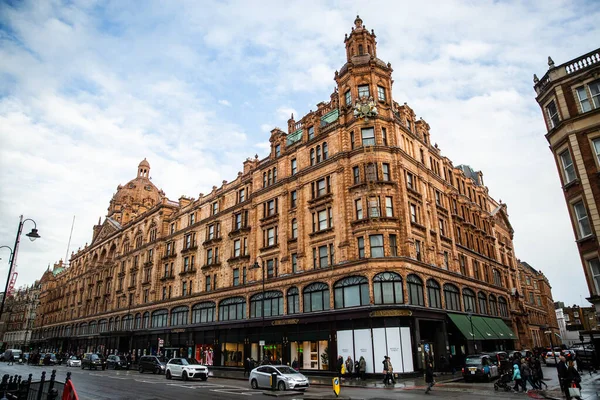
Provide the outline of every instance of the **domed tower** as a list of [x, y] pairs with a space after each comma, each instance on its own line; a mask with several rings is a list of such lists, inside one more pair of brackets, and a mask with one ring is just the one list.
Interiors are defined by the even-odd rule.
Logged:
[[119, 185], [116, 192], [110, 202], [107, 217], [111, 218], [123, 225], [127, 223], [163, 200], [164, 193], [155, 186], [150, 180], [149, 172], [151, 167], [145, 158], [138, 166], [137, 177], [123, 186]]
[[369, 31], [365, 27], [361, 18], [357, 16], [350, 34], [345, 36], [344, 42], [346, 47], [347, 61], [340, 71], [335, 73], [335, 78], [338, 88], [340, 108], [348, 121], [356, 109], [360, 112], [358, 116], [374, 117], [376, 114], [391, 118], [392, 92], [391, 65], [377, 58], [377, 47], [376, 36], [373, 30]]

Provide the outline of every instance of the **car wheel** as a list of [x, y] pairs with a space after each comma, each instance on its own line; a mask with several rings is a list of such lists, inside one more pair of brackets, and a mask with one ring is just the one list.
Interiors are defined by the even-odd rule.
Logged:
[[167, 370], [165, 376], [166, 374], [166, 379], [169, 380], [172, 378], [170, 371]]
[[85, 368], [85, 366], [83, 365], [81, 367], [83, 371]]
[[139, 369], [139, 373], [143, 373], [144, 371], [143, 367], [140, 366]]
[[182, 379], [183, 381], [187, 381], [188, 379], [187, 371], [186, 373], [185, 370], [182, 374]]
[[160, 368], [156, 368], [156, 370], [152, 373], [156, 374], [160, 374], [159, 375], [162, 373]]
[[277, 386], [279, 391], [285, 391], [286, 389], [286, 387], [285, 382], [281, 381], [280, 381]]
[[258, 389], [258, 383], [256, 379], [253, 379], [251, 382], [251, 386], [254, 390]]

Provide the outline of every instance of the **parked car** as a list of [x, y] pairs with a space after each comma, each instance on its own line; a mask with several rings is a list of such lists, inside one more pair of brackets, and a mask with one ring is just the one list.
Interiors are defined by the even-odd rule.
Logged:
[[264, 365], [253, 369], [250, 373], [249, 378], [250, 385], [254, 389], [271, 387], [270, 381], [272, 373], [277, 373], [277, 381], [276, 386], [279, 391], [290, 390], [306, 390], [309, 386], [309, 382], [308, 378], [291, 367], [284, 365]]
[[12, 355], [14, 358], [14, 362], [19, 362], [21, 359], [22, 355], [22, 351], [18, 349], [7, 349], [2, 355], [1, 361], [10, 361]]
[[95, 369], [101, 368], [102, 370], [106, 370], [106, 361], [100, 354], [92, 353], [88, 353], [84, 355], [81, 364], [81, 368], [84, 369], [87, 367], [91, 370], [92, 368]]
[[40, 356], [40, 364], [46, 366], [52, 366], [57, 365], [58, 361], [55, 354], [53, 353], [42, 353]]
[[499, 375], [513, 367], [508, 360], [508, 353], [504, 351], [494, 351], [496, 352], [487, 353], [490, 357], [490, 361], [496, 366], [498, 367], [499, 371]]
[[545, 354], [544, 358], [545, 358], [546, 365], [555, 365], [560, 361], [559, 358], [561, 356], [561, 352], [559, 351], [549, 351]]
[[131, 366], [131, 364], [127, 359], [125, 356], [113, 355], [109, 355], [106, 360], [107, 364], [107, 368], [112, 368], [116, 370], [119, 369], [125, 369], [129, 370]]
[[467, 356], [465, 360], [465, 365], [462, 371], [465, 382], [480, 380], [490, 381], [491, 379], [499, 376], [499, 367], [493, 363], [488, 354], [480, 354], [476, 355]]
[[208, 378], [208, 367], [207, 367], [196, 360], [192, 358], [171, 358], [166, 365], [166, 379], [170, 379], [173, 377], [179, 377], [185, 381], [189, 379], [199, 378], [205, 382]]
[[138, 365], [138, 369], [140, 373], [148, 372], [152, 371], [155, 375], [157, 373], [159, 374], [164, 373], [166, 368], [166, 363], [164, 359], [154, 356], [147, 355], [143, 356], [139, 360]]
[[80, 367], [81, 365], [81, 360], [75, 356], [71, 356], [67, 361], [66, 366], [69, 367]]

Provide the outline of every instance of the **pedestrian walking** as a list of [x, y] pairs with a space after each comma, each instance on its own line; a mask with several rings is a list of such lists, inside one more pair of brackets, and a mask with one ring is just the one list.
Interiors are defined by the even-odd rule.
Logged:
[[298, 363], [297, 358], [294, 358], [293, 362], [292, 363], [292, 367], [294, 370], [298, 370]]
[[7, 365], [14, 365], [14, 358], [15, 360], [14, 354], [11, 353], [10, 358], [9, 356], [9, 361]]
[[561, 390], [563, 392], [569, 397], [566, 398], [571, 398], [567, 395], [568, 389], [568, 383], [566, 382], [568, 379], [568, 367], [566, 364], [564, 356], [560, 356], [559, 359], [560, 360], [557, 366], [557, 372]]
[[340, 355], [339, 354], [336, 365], [336, 369], [338, 374], [338, 378], [339, 378], [341, 382], [342, 375], [342, 369], [344, 366], [344, 361], [342, 356]]
[[521, 359], [521, 374], [524, 391], [527, 391], [527, 385], [528, 381], [529, 383], [532, 387], [534, 390], [536, 388], [533, 382], [532, 377], [532, 371], [529, 365], [525, 359]]
[[434, 385], [435, 384], [434, 379], [433, 365], [430, 361], [426, 366], [425, 375], [425, 381], [427, 384], [427, 388], [425, 392], [425, 394], [429, 394], [429, 393]]
[[383, 367], [383, 372], [384, 376], [383, 381], [384, 385], [388, 385], [389, 383], [389, 373], [388, 375], [389, 363], [388, 361], [389, 359], [388, 355], [384, 356], [384, 360], [382, 361]]
[[250, 370], [250, 359], [251, 358], [247, 357], [244, 362], [244, 377], [249, 376]]
[[350, 378], [352, 377], [354, 368], [354, 363], [351, 357], [349, 356], [348, 356], [345, 362], [346, 373], [347, 373]]
[[361, 356], [359, 361], [360, 375], [361, 380], [365, 380], [366, 378], [366, 361], [363, 356]]
[[[573, 397], [580, 398], [581, 382], [581, 377], [574, 365], [574, 360], [569, 360], [566, 374], [565, 383], [565, 393], [567, 400], [569, 400]], [[574, 390], [572, 389], [578, 389], [574, 392], [578, 392], [573, 394]]]
[[[515, 386], [513, 387], [513, 391], [518, 392], [519, 392], [519, 387], [523, 385], [522, 382], [522, 378], [518, 361], [516, 359], [513, 366], [513, 379], [515, 382]], [[525, 391], [525, 389], [522, 390]]]

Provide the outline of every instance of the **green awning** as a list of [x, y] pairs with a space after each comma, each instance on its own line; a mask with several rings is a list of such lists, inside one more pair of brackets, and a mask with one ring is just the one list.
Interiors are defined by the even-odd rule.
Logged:
[[473, 324], [475, 328], [481, 335], [485, 340], [497, 340], [503, 338], [497, 333], [497, 329], [493, 328], [485, 321], [484, 317], [476, 316], [472, 316]]
[[[460, 314], [448, 313], [449, 317], [456, 326], [467, 340], [483, 340], [485, 339], [475, 328], [475, 324], [473, 319], [473, 325], [466, 315]], [[473, 329], [470, 328], [473, 327]]]
[[505, 322], [501, 319], [497, 318], [483, 317], [486, 323], [491, 327], [496, 330], [496, 332], [500, 339], [509, 340], [515, 340], [516, 336], [513, 332], [510, 327], [507, 326]]

